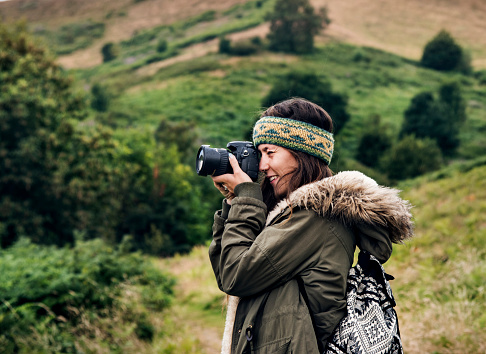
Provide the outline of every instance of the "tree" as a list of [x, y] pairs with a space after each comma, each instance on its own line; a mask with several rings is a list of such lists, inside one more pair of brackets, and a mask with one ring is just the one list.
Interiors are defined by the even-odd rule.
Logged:
[[385, 127], [382, 126], [380, 122], [381, 120], [379, 116], [374, 116], [369, 119], [367, 127], [361, 137], [356, 154], [356, 159], [366, 166], [374, 168], [379, 166], [380, 157], [390, 149], [392, 145], [391, 138]]
[[223, 36], [222, 35], [219, 39], [219, 53], [226, 54], [230, 54], [231, 52], [231, 40]]
[[436, 170], [442, 166], [442, 154], [435, 141], [429, 138], [419, 139], [412, 135], [408, 135], [403, 138], [386, 153], [382, 158], [381, 163], [381, 167], [387, 174], [390, 179], [395, 180], [402, 180], [415, 177]]
[[347, 111], [347, 96], [333, 92], [330, 82], [322, 80], [314, 73], [294, 71], [280, 78], [275, 82], [267, 96], [262, 100], [262, 107], [268, 107], [279, 102], [292, 97], [299, 97], [307, 99], [317, 104], [323, 108], [329, 113], [333, 120], [334, 133], [337, 134], [349, 119], [350, 115]]
[[437, 100], [431, 92], [423, 92], [416, 95], [412, 100], [410, 105], [404, 113], [405, 119], [401, 129], [400, 136], [413, 134], [418, 138], [424, 138], [428, 137], [435, 140], [442, 151], [445, 155], [451, 155], [459, 145], [459, 133], [462, 125], [466, 119], [465, 104], [461, 93], [460, 86], [455, 82], [443, 84], [439, 89], [439, 96]]
[[[23, 26], [15, 26], [11, 29], [0, 26], [0, 247], [11, 246], [21, 236], [26, 236], [36, 243], [63, 245], [73, 244], [75, 231], [87, 238], [101, 238], [111, 242], [120, 242], [126, 234], [131, 234], [138, 249], [164, 255], [187, 250], [194, 244], [203, 242], [208, 233], [201, 230], [210, 230], [208, 208], [204, 208], [193, 169], [182, 163], [176, 143], [167, 146], [157, 142], [152, 132], [126, 131], [114, 131], [89, 119], [90, 113], [86, 97], [75, 90], [71, 80], [45, 50], [36, 46]], [[171, 133], [171, 139], [186, 149], [195, 133], [189, 126], [161, 128], [160, 133]]]
[[166, 39], [159, 39], [156, 49], [158, 53], [162, 53], [166, 51], [168, 47], [168, 43]]
[[91, 107], [97, 111], [102, 112], [106, 112], [108, 108], [109, 102], [110, 99], [107, 91], [106, 88], [98, 83], [96, 83], [92, 86], [91, 91], [91, 93], [93, 97], [91, 101]]
[[426, 44], [421, 60], [421, 64], [425, 67], [441, 71], [446, 71], [459, 70], [465, 72], [471, 72], [470, 58], [463, 50], [461, 46], [457, 44], [453, 37], [445, 30], [441, 30], [433, 39]]
[[101, 51], [103, 58], [103, 62], [107, 62], [111, 61], [115, 59], [119, 56], [120, 52], [120, 49], [118, 45], [114, 43], [110, 42], [108, 43], [107, 43], [102, 47]]
[[73, 119], [80, 119], [86, 116], [86, 105], [83, 97], [73, 91], [71, 87], [71, 81], [43, 48], [36, 47], [26, 31], [25, 25], [17, 24], [12, 29], [0, 26], [0, 112], [0, 230], [1, 245], [6, 246], [15, 241], [19, 235], [27, 235], [37, 241], [54, 242], [64, 237], [68, 238], [72, 237], [72, 231], [69, 227], [70, 222], [63, 209], [65, 202], [52, 184], [59, 164], [59, 155], [63, 148], [63, 144], [73, 135], [74, 127]]
[[310, 5], [309, 0], [277, 0], [274, 11], [267, 15], [266, 20], [270, 20], [270, 32], [267, 36], [269, 40], [269, 48], [274, 51], [278, 51], [292, 53], [306, 53], [311, 52], [314, 48], [314, 37], [320, 30], [325, 28], [330, 22], [328, 17], [326, 8], [322, 8], [319, 13], [315, 13], [314, 8]]

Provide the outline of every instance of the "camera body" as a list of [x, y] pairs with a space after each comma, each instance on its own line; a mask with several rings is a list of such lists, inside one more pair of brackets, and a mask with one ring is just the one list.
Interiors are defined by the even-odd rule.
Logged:
[[259, 158], [258, 151], [250, 141], [232, 141], [227, 144], [226, 148], [212, 148], [208, 145], [203, 145], [199, 148], [196, 159], [196, 171], [198, 175], [203, 176], [211, 175], [212, 176], [217, 176], [234, 172], [229, 162], [229, 153], [233, 154], [236, 158], [241, 169], [254, 181], [256, 181], [258, 177], [259, 167]]

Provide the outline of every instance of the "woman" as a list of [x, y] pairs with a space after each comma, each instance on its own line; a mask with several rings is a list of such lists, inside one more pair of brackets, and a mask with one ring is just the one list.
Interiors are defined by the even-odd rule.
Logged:
[[[220, 289], [230, 296], [222, 353], [242, 353], [250, 351], [257, 353], [319, 353], [319, 348], [324, 348], [330, 335], [346, 313], [346, 283], [348, 271], [352, 265], [355, 247], [366, 250], [384, 263], [390, 256], [393, 242], [399, 242], [411, 236], [412, 226], [408, 203], [397, 197], [398, 191], [378, 186], [374, 181], [358, 172], [343, 172], [333, 176], [328, 166], [333, 152], [332, 120], [324, 109], [304, 99], [290, 99], [267, 109], [255, 125], [253, 135], [254, 144], [261, 153], [260, 171], [266, 176], [261, 186], [255, 183], [242, 171], [234, 157], [229, 157], [234, 173], [213, 177], [214, 185], [226, 196], [222, 209], [214, 214], [213, 239], [209, 251], [210, 259]], [[308, 304], [299, 288], [299, 278], [303, 281]], [[313, 314], [313, 323], [309, 311]]]

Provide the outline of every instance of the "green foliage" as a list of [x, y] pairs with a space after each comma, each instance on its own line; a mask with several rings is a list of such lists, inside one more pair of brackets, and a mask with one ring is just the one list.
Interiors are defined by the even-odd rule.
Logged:
[[333, 120], [334, 132], [336, 134], [342, 129], [351, 116], [347, 111], [347, 96], [332, 91], [331, 82], [322, 80], [315, 74], [311, 72], [293, 71], [279, 78], [274, 84], [267, 96], [262, 100], [262, 107], [268, 107], [281, 101], [293, 97], [299, 97], [307, 99], [323, 107], [331, 116]]
[[103, 62], [107, 62], [111, 61], [115, 59], [119, 56], [120, 52], [120, 49], [118, 45], [114, 43], [110, 42], [108, 43], [107, 43], [102, 47], [101, 51], [103, 58]]
[[219, 42], [219, 53], [226, 54], [230, 54], [231, 52], [231, 40], [230, 40], [223, 36], [224, 37], [220, 37]]
[[380, 158], [392, 147], [392, 140], [386, 128], [381, 125], [381, 118], [378, 116], [372, 116], [367, 123], [367, 127], [364, 132], [360, 140], [356, 154], [356, 159], [365, 165], [374, 168], [379, 167]]
[[[2, 79], [0, 89], [3, 93], [0, 99], [0, 151], [3, 157], [0, 161], [0, 236], [3, 247], [11, 245], [18, 237], [24, 235], [39, 243], [64, 245], [74, 241], [73, 236], [76, 230], [82, 230], [88, 238], [100, 238], [113, 243], [120, 242], [126, 234], [132, 235], [135, 248], [154, 254], [165, 255], [186, 251], [193, 245], [203, 242], [209, 233], [207, 222], [203, 218], [209, 217], [200, 197], [199, 187], [193, 187], [194, 174], [181, 160], [181, 151], [186, 154], [193, 145], [194, 131], [188, 125], [178, 126], [168, 125], [159, 130], [158, 144], [153, 133], [141, 130], [114, 136], [112, 130], [92, 120], [76, 121], [88, 114], [87, 104], [83, 97], [73, 93], [71, 82], [44, 52], [31, 44], [25, 32], [18, 31], [14, 34], [2, 29], [3, 45], [8, 46], [8, 55], [1, 57]], [[106, 108], [102, 99], [104, 87], [94, 83], [95, 108], [102, 110]]]
[[462, 48], [447, 31], [441, 30], [433, 39], [426, 44], [421, 60], [421, 64], [425, 67], [441, 71], [446, 71], [459, 70], [466, 73], [471, 72], [470, 58], [464, 52]]
[[96, 83], [92, 86], [91, 91], [91, 93], [93, 97], [91, 101], [91, 107], [97, 111], [100, 112], [106, 112], [108, 108], [109, 104], [110, 98], [106, 89], [106, 88], [101, 85], [97, 83]]
[[[96, 335], [100, 341], [111, 341], [99, 324], [105, 316], [112, 316], [124, 308], [128, 310], [122, 303], [125, 287], [129, 286], [134, 291], [143, 295], [147, 290], [149, 294], [159, 293], [158, 298], [165, 297], [165, 302], [152, 307], [152, 311], [160, 311], [170, 305], [173, 294], [174, 280], [154, 269], [152, 265], [138, 254], [124, 252], [124, 243], [114, 250], [99, 240], [85, 242], [78, 239], [73, 249], [32, 245], [27, 239], [22, 239], [9, 249], [0, 251], [0, 290], [1, 294], [0, 315], [0, 325], [1, 341], [14, 351], [50, 351], [55, 349], [56, 352], [72, 351], [80, 345], [84, 336]], [[127, 331], [134, 331], [139, 338], [150, 340], [153, 336], [154, 329], [141, 311], [130, 310], [134, 315], [116, 324]], [[51, 344], [27, 339], [33, 337], [50, 338]]]
[[167, 40], [163, 39], [160, 39], [157, 44], [156, 50], [158, 51], [156, 52], [162, 53], [166, 51], [168, 47], [168, 43]]
[[[253, 37], [249, 39], [246, 39], [237, 41], [232, 44], [231, 47], [231, 54], [239, 56], [246, 56], [254, 54], [261, 50], [261, 42], [256, 41]], [[259, 38], [260, 37], [255, 37], [255, 38]]]
[[459, 84], [456, 82], [450, 82], [442, 85], [439, 90], [439, 98], [435, 99], [432, 93], [428, 92], [418, 93], [412, 100], [409, 106], [405, 112], [405, 119], [400, 132], [401, 136], [413, 134], [420, 138], [429, 137], [436, 140], [443, 153], [447, 155], [452, 154], [459, 145], [459, 141], [458, 137], [461, 129], [466, 119], [466, 109]]
[[429, 138], [419, 139], [412, 135], [407, 135], [392, 147], [383, 157], [381, 161], [381, 169], [385, 171], [391, 180], [402, 180], [415, 177], [436, 170], [442, 166], [442, 155], [435, 141]]
[[10, 245], [19, 235], [28, 235], [40, 241], [51, 242], [59, 241], [59, 237], [68, 240], [72, 237], [72, 230], [67, 226], [70, 218], [63, 209], [66, 202], [55, 186], [55, 177], [62, 162], [58, 159], [65, 144], [74, 134], [74, 123], [67, 118], [83, 118], [86, 114], [86, 105], [83, 97], [72, 90], [71, 81], [43, 50], [34, 46], [22, 26], [17, 26], [9, 30], [0, 26], [0, 52], [4, 53], [0, 58], [0, 156], [0, 220], [3, 224], [0, 236], [2, 246]]
[[270, 21], [270, 33], [268, 34], [269, 44], [269, 48], [274, 51], [279, 51], [291, 53], [306, 53], [311, 52], [314, 48], [314, 36], [322, 29], [326, 27], [330, 22], [328, 17], [326, 8], [321, 9], [320, 13], [315, 13], [314, 9], [310, 4], [308, 0], [276, 0], [274, 11], [267, 15], [266, 20]]

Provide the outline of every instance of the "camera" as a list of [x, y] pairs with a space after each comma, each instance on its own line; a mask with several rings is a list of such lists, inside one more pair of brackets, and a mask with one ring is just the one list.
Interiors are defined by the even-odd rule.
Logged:
[[211, 175], [212, 176], [217, 176], [229, 173], [234, 173], [229, 161], [229, 153], [233, 154], [236, 158], [241, 169], [254, 181], [256, 181], [258, 177], [259, 167], [259, 160], [258, 151], [251, 142], [245, 141], [232, 141], [227, 144], [226, 148], [210, 148], [210, 145], [203, 145], [199, 148], [196, 159], [196, 171], [198, 175], [203, 176]]

